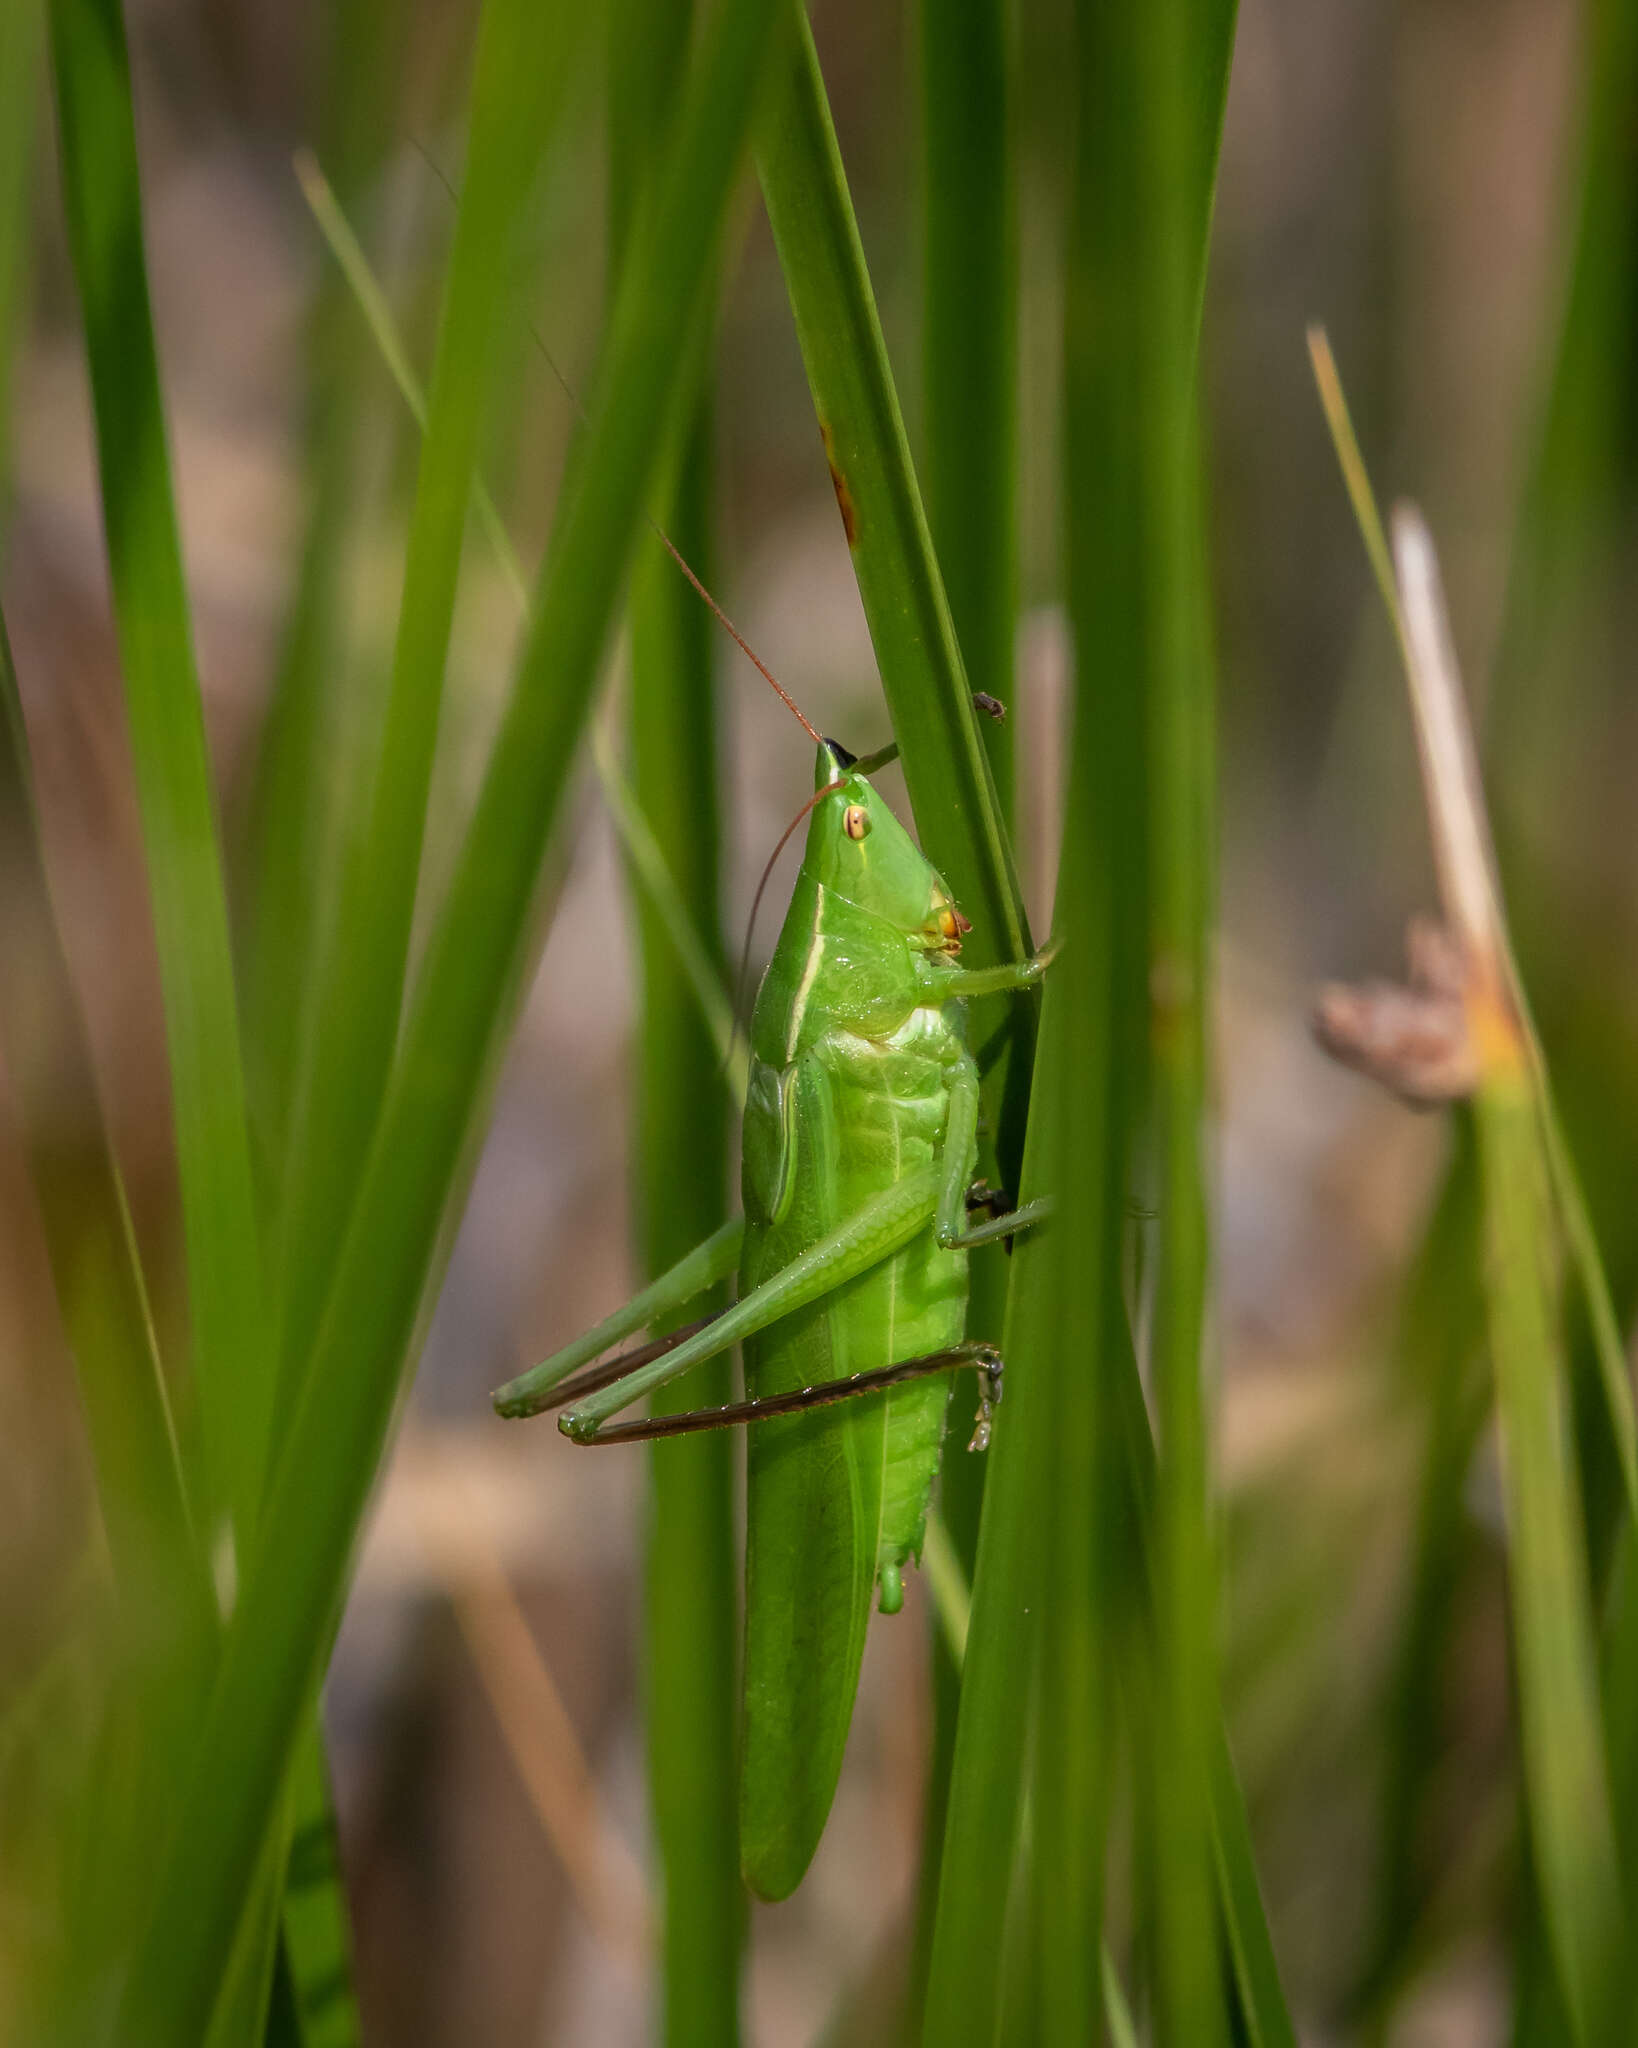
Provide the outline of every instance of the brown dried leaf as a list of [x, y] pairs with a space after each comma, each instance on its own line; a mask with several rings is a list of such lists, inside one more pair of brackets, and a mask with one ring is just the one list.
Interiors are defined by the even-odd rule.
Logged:
[[1319, 990], [1311, 1027], [1320, 1046], [1336, 1060], [1374, 1079], [1413, 1108], [1430, 1108], [1470, 1096], [1478, 1082], [1479, 1062], [1469, 1029], [1465, 999], [1467, 968], [1460, 944], [1447, 927], [1430, 918], [1413, 919], [1407, 933], [1408, 982], [1331, 983]]

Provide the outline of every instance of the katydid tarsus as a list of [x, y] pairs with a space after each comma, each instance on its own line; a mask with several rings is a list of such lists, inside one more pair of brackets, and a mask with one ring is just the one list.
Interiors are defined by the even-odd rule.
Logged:
[[[967, 1250], [1039, 1222], [1039, 1203], [969, 1223], [969, 1210], [999, 1204], [975, 1183], [980, 1075], [965, 1038], [965, 999], [1034, 986], [1049, 955], [970, 971], [957, 964], [966, 920], [868, 776], [894, 749], [862, 761], [818, 733], [755, 655], [751, 657], [818, 743], [816, 794], [807, 808], [807, 844], [789, 908], [754, 1005], [742, 1147], [742, 1214], [578, 1341], [496, 1392], [497, 1412], [514, 1419], [560, 1408], [559, 1429], [578, 1444], [607, 1444], [749, 1423], [740, 1863], [748, 1885], [766, 1899], [788, 1896], [809, 1866], [834, 1797], [853, 1708], [873, 1590], [887, 1614], [901, 1606], [903, 1567], [918, 1558], [942, 1449], [951, 1373], [975, 1367], [982, 1392], [971, 1448], [985, 1446], [1003, 1367], [995, 1343], [967, 1338]], [[616, 1422], [618, 1413], [680, 1372], [741, 1344], [747, 1398], [720, 1408]], [[717, 1315], [599, 1364], [613, 1345], [674, 1319], [700, 1294], [738, 1272], [739, 1299]]]

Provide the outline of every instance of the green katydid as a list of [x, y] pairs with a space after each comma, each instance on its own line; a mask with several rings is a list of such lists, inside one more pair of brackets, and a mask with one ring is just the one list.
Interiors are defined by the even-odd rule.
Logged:
[[[524, 1417], [560, 1407], [559, 1428], [577, 1444], [608, 1444], [749, 1423], [741, 1859], [745, 1881], [765, 1899], [787, 1897], [809, 1866], [833, 1801], [855, 1697], [873, 1587], [884, 1613], [900, 1608], [904, 1565], [918, 1559], [943, 1441], [950, 1372], [975, 1366], [983, 1389], [971, 1449], [986, 1445], [1003, 1362], [993, 1343], [966, 1340], [967, 1250], [1039, 1221], [1039, 1203], [969, 1226], [968, 1209], [1001, 1204], [975, 1183], [980, 1073], [965, 1041], [965, 999], [1034, 986], [1049, 956], [968, 971], [955, 962], [966, 923], [936, 873], [868, 779], [897, 749], [861, 761], [815, 730], [755, 655], [751, 657], [820, 746], [803, 865], [753, 1012], [742, 1152], [743, 1213], [603, 1322], [493, 1396], [502, 1417]], [[618, 1410], [740, 1342], [748, 1398], [721, 1408], [614, 1422]], [[740, 1298], [723, 1312], [598, 1365], [612, 1345], [670, 1318], [738, 1269]]]

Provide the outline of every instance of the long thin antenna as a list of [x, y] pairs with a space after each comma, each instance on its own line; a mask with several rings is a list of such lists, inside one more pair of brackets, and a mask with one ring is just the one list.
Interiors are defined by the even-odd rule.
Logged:
[[748, 658], [817, 745], [824, 745], [823, 739], [788, 691], [756, 653], [662, 527], [650, 517], [648, 523], [690, 583], [743, 654]]
[[[645, 515], [647, 525], [668, 551], [674, 562], [732, 640], [792, 713], [816, 745], [824, 745], [823, 737], [803, 712], [791, 694], [758, 655], [670, 537], [651, 515]], [[539, 352], [583, 423], [588, 419], [586, 408], [565, 373], [560, 369], [533, 320], [528, 328]], [[457, 189], [423, 143], [412, 137], [412, 145], [454, 203], [458, 203]]]

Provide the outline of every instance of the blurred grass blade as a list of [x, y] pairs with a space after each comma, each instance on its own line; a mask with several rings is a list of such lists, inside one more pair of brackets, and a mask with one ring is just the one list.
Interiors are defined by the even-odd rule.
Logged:
[[0, 975], [0, 1039], [72, 1356], [77, 1367], [113, 1573], [134, 1613], [152, 1621], [210, 1614], [212, 1606], [188, 1503], [172, 1417], [118, 1170], [99, 1111], [101, 1096], [82, 1013], [56, 925], [38, 829], [22, 707], [4, 623], [0, 620], [0, 874], [5, 875], [6, 971]]
[[1489, 1388], [1481, 1367], [1484, 1314], [1477, 1164], [1472, 1116], [1457, 1111], [1453, 1153], [1405, 1291], [1394, 1349], [1398, 1391], [1422, 1427], [1421, 1469], [1405, 1606], [1387, 1692], [1370, 1930], [1354, 2002], [1368, 2021], [1374, 2019], [1414, 1957], [1414, 1947], [1431, 1893], [1460, 1848], [1436, 1819], [1441, 1747], [1431, 1736], [1450, 1677], [1450, 1649], [1464, 1564], [1474, 1542], [1464, 1487], [1489, 1413]]
[[1297, 2048], [1297, 2036], [1287, 2006], [1262, 1898], [1244, 1799], [1224, 1728], [1219, 1723], [1210, 1757], [1213, 1847], [1226, 1961], [1235, 1994], [1235, 2035], [1254, 2048]]
[[[1247, 1811], [1225, 1728], [1220, 1722], [1212, 1742], [1210, 1761], [1211, 1828], [1218, 1883], [1224, 1960], [1236, 1993], [1235, 2032], [1256, 2048], [1297, 2048], [1297, 2035], [1286, 2002], [1261, 1894]], [[1127, 1520], [1142, 1533], [1153, 1521], [1158, 1465], [1144, 1394], [1127, 1330], [1121, 1333], [1124, 1363], [1113, 1396], [1121, 1445], [1119, 1487], [1125, 1494]], [[1146, 1580], [1153, 1581], [1152, 1548], [1146, 1544], [1140, 1563]], [[1151, 1582], [1144, 1595], [1152, 1602], [1155, 1596]]]
[[[1093, 2039], [1102, 2009], [1098, 1969], [1114, 1714], [1102, 1676], [1113, 1667], [1111, 1603], [1134, 1575], [1120, 1571], [1111, 1375], [1119, 1352], [1118, 1246], [1125, 1195], [1125, 1127], [1110, 1091], [1115, 1072], [1133, 1073], [1130, 1031], [1110, 1037], [1123, 985], [1138, 969], [1118, 951], [1119, 917], [1131, 909], [1142, 834], [1111, 838], [1120, 810], [1100, 801], [1103, 765], [1119, 763], [1121, 788], [1142, 792], [1140, 736], [1124, 748], [1099, 726], [1085, 680], [1095, 642], [1083, 653], [1071, 740], [1055, 928], [1075, 934], [1047, 981], [1023, 1186], [1025, 1197], [1050, 1189], [1060, 1202], [1052, 1226], [1016, 1246], [1004, 1346], [1011, 1374], [1006, 1412], [990, 1450], [923, 2034], [927, 2045], [1005, 2040], [1023, 1998], [1034, 2006], [1041, 2039]], [[996, 1930], [1008, 1917], [995, 1889], [1017, 1865], [1029, 1786], [1033, 1785], [1033, 1830], [1017, 1919], [1029, 1932], [1010, 1971]], [[1067, 334], [1072, 446], [1079, 365], [1074, 325]], [[1094, 138], [1083, 130], [1078, 174]]]
[[[738, 1842], [738, 1548], [735, 1521], [735, 1443], [724, 1433], [652, 1444], [644, 1581], [644, 1709], [650, 1807], [664, 1893], [660, 1943], [662, 2038], [676, 2048], [738, 2042], [741, 1957], [746, 1921]], [[631, 794], [719, 987], [726, 976], [720, 925], [721, 837], [715, 676], [716, 622], [655, 537], [640, 542], [628, 600]], [[630, 863], [643, 1003], [636, 1042], [632, 1203], [642, 1276], [652, 1281], [727, 1220], [729, 1111], [720, 1054], [704, 1018], [689, 1000], [689, 973], [635, 860]], [[675, 0], [622, 0], [609, 13], [610, 258], [616, 269], [652, 193], [695, 13]], [[653, 514], [695, 570], [710, 582], [711, 406], [699, 396], [674, 474], [665, 480]], [[722, 1404], [733, 1398], [732, 1359], [724, 1355], [656, 1394], [655, 1411]], [[725, 1304], [722, 1288], [698, 1307], [702, 1313]]]
[[1376, 583], [1393, 627], [1402, 644], [1403, 628], [1390, 551], [1353, 425], [1340, 376], [1324, 325], [1313, 323], [1306, 332], [1313, 373], [1333, 446]]
[[[275, 675], [258, 737], [252, 781], [234, 871], [247, 1084], [263, 1190], [270, 1198], [285, 1182], [293, 1095], [300, 1070], [325, 900], [331, 888], [340, 820], [336, 814], [338, 748], [357, 734], [339, 712], [346, 655], [341, 630], [348, 529], [366, 437], [362, 371], [367, 361], [341, 281], [321, 276], [307, 323], [304, 464], [310, 492], [306, 529]], [[320, 16], [326, 82], [319, 126], [320, 145], [347, 206], [360, 202], [379, 172], [396, 114], [404, 37], [395, 12], [377, 0], [336, 0]]]
[[289, 1839], [289, 1802], [281, 1801], [271, 1814], [260, 1845], [253, 1879], [235, 1934], [204, 2040], [204, 2048], [232, 2048], [262, 2040], [270, 2021], [273, 1988], [281, 1967], [282, 1904]]
[[[1009, 706], [1007, 721], [984, 720], [981, 729], [1002, 820], [1011, 824], [1014, 787], [1017, 470], [1017, 231], [1012, 115], [1014, 34], [1008, 0], [922, 0], [917, 19], [920, 61], [923, 434], [927, 521], [969, 682]], [[959, 1693], [959, 1670], [941, 1636], [932, 1642], [935, 1723], [925, 1799], [912, 1997], [920, 2000], [930, 1956]], [[986, 1459], [950, 1457], [941, 1472], [938, 1504], [964, 1574], [974, 1571]], [[969, 1266], [969, 1327], [976, 1332], [1003, 1328], [1009, 1268], [993, 1250]], [[999, 1110], [1003, 1075], [991, 1090], [990, 1115]], [[919, 2032], [919, 2013], [911, 2012], [908, 2031]]]
[[[1626, 671], [1604, 643], [1611, 581], [1618, 594], [1627, 580], [1622, 539], [1631, 514], [1635, 481], [1631, 435], [1631, 362], [1638, 321], [1631, 274], [1638, 219], [1638, 182], [1632, 178], [1632, 128], [1638, 91], [1638, 15], [1622, 0], [1594, 0], [1580, 12], [1577, 95], [1567, 129], [1574, 171], [1567, 239], [1574, 239], [1562, 300], [1544, 321], [1551, 348], [1539, 413], [1528, 420], [1528, 471], [1508, 579], [1507, 611], [1494, 686], [1493, 738], [1507, 762], [1523, 765], [1549, 744], [1559, 758], [1590, 767], [1589, 748], [1605, 744], [1609, 704], [1624, 704]], [[1570, 820], [1559, 810], [1567, 795], [1556, 778], [1544, 785], [1519, 774], [1506, 801], [1539, 831]], [[1535, 933], [1555, 972], [1572, 985], [1549, 929]], [[1521, 862], [1518, 883], [1529, 884], [1528, 870]]]
[[[212, 1588], [192, 1517], [125, 1198], [104, 1120], [89, 1039], [57, 927], [39, 834], [21, 705], [4, 625], [0, 621], [0, 852], [5, 970], [0, 976], [0, 1050], [80, 1394], [115, 1600], [111, 1634], [101, 1641], [104, 1731], [93, 1773], [96, 1794], [60, 1817], [70, 1873], [66, 1901], [36, 1902], [57, 1954], [40, 1958], [40, 1980], [29, 1988], [68, 2036], [104, 1997], [138, 1906], [129, 1875], [168, 1813], [174, 1772], [208, 1678], [217, 1618]], [[62, 1731], [42, 1726], [35, 1741], [57, 1743]]]
[[122, 2039], [165, 2044], [193, 2037], [224, 1962], [236, 1912], [339, 1606], [357, 1526], [376, 1471], [447, 1203], [524, 969], [541, 861], [570, 769], [641, 509], [675, 413], [679, 344], [703, 315], [710, 266], [773, 29], [786, 15], [769, 0], [727, 0], [712, 21], [682, 95], [674, 141], [622, 275], [575, 481], [560, 512], [521, 666], [444, 907], [437, 918], [306, 1387], [275, 1474], [267, 1541], [250, 1561], [188, 1792], [153, 1893], [152, 1919], [127, 1983]]
[[378, 748], [358, 798], [358, 823], [343, 852], [337, 904], [317, 975], [310, 1064], [298, 1093], [284, 1218], [282, 1383], [287, 1399], [302, 1382], [385, 1085], [398, 1032], [458, 575], [497, 328], [518, 282], [519, 237], [543, 151], [566, 92], [576, 9], [541, 8], [529, 0], [486, 0], [479, 28], [471, 96], [469, 155], [448, 271], [407, 547], [393, 666]]
[[[1084, 1247], [1082, 1210], [1099, 1199], [1100, 1176], [1089, 1174], [1062, 1189], [1069, 1212], [1017, 1244], [1004, 1345], [1011, 1370], [1004, 1427], [995, 1432], [981, 1526], [923, 2032], [927, 2046], [1008, 2039], [1003, 2017], [1024, 1989], [1003, 1968], [1008, 1875], [1014, 1867], [1033, 1747], [1048, 1737], [1033, 1727], [1033, 1695], [1046, 1684], [1083, 1711], [1075, 1738], [1053, 1762], [1062, 1765], [1055, 1792], [1081, 1826], [1090, 1806], [1101, 1816], [1103, 1722], [1092, 1720], [1099, 1611], [1083, 1594], [1068, 1641], [1074, 1668], [1036, 1671], [1047, 1590], [1056, 1601], [1063, 1585], [1053, 1558], [1059, 1532], [1058, 1500], [1042, 1483], [1054, 1471], [1053, 1444], [1066, 1443], [1069, 1457], [1091, 1454], [1078, 1479], [1080, 1494], [1093, 1503], [1112, 1496], [1097, 1484], [1113, 1433], [1095, 1428], [1101, 1396], [1099, 1346], [1087, 1343], [1083, 1311], [1065, 1321], [1052, 1240], [1073, 1232]], [[1066, 1090], [1077, 988], [1056, 972], [1048, 978], [1036, 1092], [1053, 1112], [1032, 1117], [1022, 1187], [1026, 1199], [1051, 1184], [1049, 1142], [1059, 1134], [1065, 1152], [1085, 1137], [1082, 1119], [1100, 1107], [1091, 1089]], [[1064, 1967], [1079, 1970], [1085, 2018], [1095, 1986], [1097, 1891], [1102, 1864], [1101, 1833], [1091, 1844], [1080, 1874], [1092, 1891], [1033, 1903], [1076, 1925]], [[1107, 956], [1093, 944], [1074, 949], [1085, 975], [1107, 973]], [[1033, 1978], [1040, 1956], [1033, 1945], [1021, 1966]], [[1072, 1561], [1092, 1570], [1089, 1545]], [[1090, 921], [1097, 904], [1077, 905]]]
[[[1485, 742], [1513, 942], [1528, 968], [1533, 1009], [1553, 1050], [1555, 1085], [1623, 1322], [1629, 1322], [1638, 1288], [1638, 1208], [1630, 1201], [1632, 1137], [1638, 1126], [1638, 953], [1623, 847], [1610, 845], [1607, 820], [1624, 814], [1628, 793], [1628, 643], [1629, 541], [1638, 494], [1630, 373], [1638, 336], [1632, 253], [1638, 244], [1638, 180], [1632, 175], [1632, 138], [1638, 114], [1638, 14], [1622, 0], [1596, 0], [1577, 14], [1576, 99], [1564, 136], [1570, 160], [1558, 240], [1570, 255], [1540, 323], [1541, 389], [1527, 414], [1516, 466], [1526, 475], [1507, 578], [1505, 619], [1486, 704]], [[1587, 1443], [1588, 1514], [1595, 1557], [1609, 1538], [1612, 1506], [1594, 1444]], [[1559, 1188], [1574, 1253], [1581, 1204]], [[1573, 1357], [1579, 1384], [1589, 1349], [1578, 1331]], [[1603, 969], [1590, 987], [1586, 963], [1596, 956]]]
[[319, 1715], [307, 1720], [287, 1787], [289, 1834], [283, 1913], [283, 1953], [290, 1997], [303, 2048], [355, 2048], [362, 2038], [362, 2026], [353, 1987], [350, 1931], [346, 1914], [335, 1817]]
[[[1630, 539], [1638, 487], [1632, 428], [1632, 364], [1638, 339], [1638, 295], [1633, 288], [1638, 182], [1632, 175], [1632, 141], [1638, 110], [1638, 13], [1620, 0], [1596, 0], [1577, 14], [1575, 102], [1565, 131], [1572, 171], [1558, 228], [1560, 292], [1545, 307], [1538, 344], [1545, 375], [1515, 465], [1526, 474], [1508, 570], [1506, 612], [1486, 704], [1486, 751], [1512, 940], [1528, 971], [1532, 1010], [1553, 1053], [1554, 1118], [1548, 1133], [1556, 1168], [1574, 1158], [1579, 1170], [1554, 1174], [1568, 1242], [1587, 1304], [1590, 1332], [1573, 1322], [1572, 1370], [1589, 1548], [1604, 1588], [1605, 1724], [1618, 1844], [1632, 1904], [1638, 1859], [1638, 1722], [1629, 1675], [1638, 1669], [1630, 1435], [1612, 1431], [1627, 1491], [1625, 1517], [1609, 1483], [1608, 1456], [1584, 1382], [1592, 1348], [1606, 1394], [1631, 1395], [1622, 1329], [1630, 1329], [1638, 1280], [1638, 1210], [1631, 1200], [1633, 1136], [1638, 1129], [1638, 1046], [1633, 909], [1626, 844], [1609, 822], [1626, 816], [1630, 781]], [[1638, 1998], [1638, 1964], [1627, 1941], [1625, 2008]]]
[[211, 1514], [232, 1513], [243, 1557], [264, 1481], [273, 1398], [273, 1353], [254, 1201], [227, 918], [215, 810], [175, 517], [143, 251], [139, 182], [127, 53], [118, 0], [51, 0], [49, 16], [69, 241], [84, 315], [108, 556], [165, 1009], [191, 1317], [193, 1363], [208, 1461]]
[[1630, 1363], [1618, 1322], [1609, 1282], [1578, 1170], [1571, 1156], [1538, 1037], [1526, 1007], [1523, 1012], [1552, 1184], [1572, 1267], [1586, 1307], [1606, 1416], [1622, 1480], [1628, 1521], [1638, 1523], [1638, 1419], [1634, 1410]]
[[[1210, 1225], [1205, 1177], [1215, 838], [1215, 724], [1200, 504], [1196, 374], [1199, 295], [1236, 6], [1157, 0], [1142, 11], [1134, 78], [1142, 220], [1137, 247], [1139, 430], [1146, 617], [1143, 677], [1148, 761], [1148, 1065], [1153, 1078], [1157, 1207], [1150, 1356], [1160, 1437], [1157, 1513], [1157, 1709], [1150, 1735], [1155, 1828], [1152, 1859], [1156, 2035], [1206, 2048], [1229, 2039], [1213, 1894], [1210, 1775], [1218, 1729], [1215, 1564], [1209, 1517], [1209, 1431], [1204, 1384]], [[1196, 78], [1202, 79], [1208, 149], [1198, 153], [1193, 114]]]
[[1467, 978], [1465, 1005], [1480, 1076], [1475, 1102], [1486, 1240], [1486, 1285], [1509, 1535], [1512, 1630], [1518, 1672], [1522, 1753], [1533, 1862], [1560, 1990], [1578, 2043], [1607, 2040], [1622, 1908], [1613, 1840], [1577, 1479], [1565, 1405], [1565, 1365], [1559, 1322], [1551, 1167], [1527, 1028], [1512, 998], [1512, 974], [1474, 758], [1432, 543], [1418, 515], [1402, 506], [1393, 519], [1393, 549], [1409, 659], [1411, 695], [1446, 917], [1464, 942]]
[[0, 13], [0, 516], [9, 479], [9, 442], [12, 418], [12, 372], [27, 298], [31, 171], [35, 139], [42, 24], [37, 0], [12, 0]]
[[[723, 963], [708, 950], [694, 913], [688, 908], [654, 828], [617, 763], [601, 722], [593, 721], [590, 752], [597, 778], [631, 871], [650, 904], [656, 928], [664, 934], [710, 1035], [732, 1100], [743, 1104], [748, 1052], [734, 1026]], [[387, 300], [318, 163], [305, 151], [295, 160], [298, 181], [384, 360], [417, 425], [425, 426], [426, 403]], [[529, 604], [527, 577], [491, 495], [481, 480], [475, 486], [475, 510], [510, 593], [526, 616]]]
[[[927, 520], [969, 682], [1011, 706], [1014, 692], [1017, 465], [1017, 240], [1012, 112], [1012, 28], [1006, 0], [923, 0], [919, 10], [923, 289], [924, 464]], [[1002, 817], [1012, 817], [1014, 725], [990, 720], [981, 728]]]
[[656, 833], [614, 757], [608, 736], [600, 725], [593, 724], [591, 750], [599, 784], [633, 876], [658, 930], [664, 934], [675, 956], [683, 987], [689, 992], [710, 1037], [715, 1056], [714, 1073], [736, 1107], [744, 1104], [749, 1056], [743, 1035], [736, 1030], [721, 957], [709, 950], [675, 878]]

